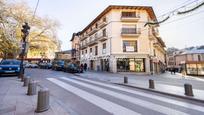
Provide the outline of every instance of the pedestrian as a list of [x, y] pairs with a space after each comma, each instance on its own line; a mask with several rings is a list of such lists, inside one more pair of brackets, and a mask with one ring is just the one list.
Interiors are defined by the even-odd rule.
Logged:
[[182, 77], [185, 77], [186, 74], [184, 69], [182, 68], [184, 67], [181, 67], [181, 71]]
[[87, 64], [85, 62], [84, 66], [84, 70], [87, 71]]
[[173, 67], [171, 67], [170, 69], [171, 75], [173, 72]]
[[173, 67], [173, 72], [175, 76], [176, 69], [177, 68]]
[[80, 66], [82, 72], [84, 68], [84, 65], [82, 64]]

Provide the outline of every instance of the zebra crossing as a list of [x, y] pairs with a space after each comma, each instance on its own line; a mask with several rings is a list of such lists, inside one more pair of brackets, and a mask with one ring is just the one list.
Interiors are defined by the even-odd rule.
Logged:
[[[151, 94], [122, 87], [110, 84], [100, 82], [83, 78], [75, 77], [61, 77], [57, 78], [47, 78], [47, 80], [64, 89], [67, 91], [76, 95], [90, 103], [91, 103], [100, 108], [110, 113], [110, 114], [119, 115], [138, 115], [146, 113], [153, 114], [158, 115], [156, 114], [177, 115], [187, 115], [196, 114], [200, 115], [204, 114], [204, 106], [191, 103], [185, 102], [178, 100], [172, 99], [165, 97]], [[120, 104], [107, 98], [107, 96], [111, 97], [115, 99], [120, 100], [127, 104], [128, 105], [132, 105], [131, 107], [124, 104]], [[141, 109], [146, 111], [143, 113], [140, 109], [138, 112], [136, 108], [143, 108]], [[90, 92], [79, 87], [82, 87], [91, 90]], [[96, 94], [98, 93], [102, 94], [100, 95]], [[145, 99], [144, 98], [148, 98], [147, 100]], [[97, 93], [92, 93], [95, 92]], [[151, 100], [153, 101], [148, 101]]]

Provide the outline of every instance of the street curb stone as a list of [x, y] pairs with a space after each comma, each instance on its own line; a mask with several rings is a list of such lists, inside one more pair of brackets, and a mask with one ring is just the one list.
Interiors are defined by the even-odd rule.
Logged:
[[190, 96], [178, 95], [170, 93], [160, 91], [153, 89], [151, 89], [140, 87], [135, 86], [121, 83], [112, 83], [114, 84], [128, 87], [135, 88], [139, 89], [153, 92], [162, 94], [176, 97], [180, 98], [185, 99], [191, 100], [204, 103], [204, 100], [191, 97]]

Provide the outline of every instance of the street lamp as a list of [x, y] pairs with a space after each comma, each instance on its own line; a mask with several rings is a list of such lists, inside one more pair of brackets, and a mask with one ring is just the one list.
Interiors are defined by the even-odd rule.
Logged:
[[26, 39], [29, 33], [30, 28], [27, 22], [25, 22], [25, 23], [22, 27], [21, 32], [23, 33], [22, 36], [22, 51], [20, 55], [21, 61], [20, 66], [20, 70], [19, 79], [20, 77], [23, 82], [24, 77], [24, 69], [23, 64], [26, 48]]

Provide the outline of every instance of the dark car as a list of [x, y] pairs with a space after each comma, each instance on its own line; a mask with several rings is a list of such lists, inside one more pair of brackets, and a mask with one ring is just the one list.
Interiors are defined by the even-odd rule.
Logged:
[[83, 68], [82, 70], [78, 65], [73, 63], [70, 63], [64, 66], [64, 70], [65, 72], [74, 73], [82, 73], [83, 72]]
[[53, 60], [52, 66], [52, 70], [58, 70], [62, 71], [64, 67], [64, 61], [62, 60], [55, 60], [54, 62]]
[[20, 71], [20, 61], [13, 59], [5, 59], [7, 60], [2, 60], [0, 64], [0, 76], [6, 74], [4, 75], [9, 75], [7, 74], [11, 75], [9, 74], [19, 75]]

